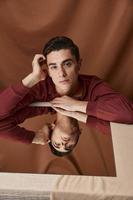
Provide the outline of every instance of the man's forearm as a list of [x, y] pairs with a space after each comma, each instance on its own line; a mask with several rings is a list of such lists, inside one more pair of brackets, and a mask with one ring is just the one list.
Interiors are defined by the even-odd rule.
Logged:
[[81, 122], [86, 123], [87, 121], [87, 114], [80, 112], [71, 112], [71, 113], [70, 117], [74, 118]]
[[32, 141], [32, 144], [39, 144], [44, 145], [50, 142], [50, 141], [48, 138], [46, 141], [45, 134], [44, 132], [39, 132], [37, 133], [36, 133]]
[[34, 137], [32, 141], [33, 142], [31, 143], [44, 145], [50, 142], [49, 135], [49, 129], [47, 124], [46, 124], [39, 130], [38, 130]]
[[44, 140], [44, 134], [42, 133], [36, 133], [32, 141], [33, 144], [38, 144], [45, 145], [46, 143]]
[[78, 102], [75, 106], [76, 109], [75, 110], [79, 112], [86, 113], [86, 110], [88, 102], [86, 101], [78, 101]]
[[30, 74], [23, 79], [22, 81], [23, 85], [29, 88], [31, 88], [39, 82], [39, 81], [32, 73]]

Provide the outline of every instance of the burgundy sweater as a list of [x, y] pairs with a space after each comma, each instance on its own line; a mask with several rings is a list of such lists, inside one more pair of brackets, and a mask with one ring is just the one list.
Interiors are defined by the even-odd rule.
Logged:
[[[48, 107], [49, 108], [43, 107], [31, 107], [28, 105], [34, 102], [41, 101], [47, 102], [60, 95], [55, 91], [55, 87], [50, 77], [47, 77], [47, 79], [38, 83], [34, 87], [30, 88], [25, 87], [21, 82], [15, 85], [9, 87], [3, 91], [0, 95], [0, 136], [7, 137], [27, 143], [31, 143], [35, 134], [33, 131], [27, 130], [19, 126], [18, 124], [22, 123], [25, 119], [39, 115], [44, 114], [50, 113], [54, 113], [53, 109]], [[108, 129], [110, 122], [114, 122], [123, 123], [133, 124], [133, 103], [119, 93], [114, 91], [110, 88], [108, 84], [103, 81], [95, 76], [83, 75], [79, 75], [79, 81], [82, 86], [83, 90], [82, 96], [78, 99], [84, 101], [88, 101], [86, 112], [88, 116], [87, 120], [87, 124], [102, 128], [103, 126]]]

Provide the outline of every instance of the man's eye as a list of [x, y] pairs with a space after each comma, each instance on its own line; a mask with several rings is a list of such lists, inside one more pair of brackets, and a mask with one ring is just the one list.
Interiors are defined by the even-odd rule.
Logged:
[[54, 144], [57, 148], [58, 147], [61, 145], [58, 143], [54, 142]]
[[58, 67], [56, 66], [51, 66], [51, 69], [56, 69]]
[[70, 67], [72, 64], [72, 62], [66, 62], [65, 65], [66, 66]]

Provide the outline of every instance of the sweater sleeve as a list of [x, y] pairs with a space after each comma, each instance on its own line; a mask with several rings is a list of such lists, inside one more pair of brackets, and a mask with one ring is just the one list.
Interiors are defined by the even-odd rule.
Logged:
[[14, 140], [17, 141], [19, 141], [25, 143], [31, 143], [35, 135], [35, 132], [28, 130], [22, 127], [18, 126], [16, 120], [15, 121], [14, 117], [9, 117], [11, 118], [7, 118], [3, 120], [1, 120], [0, 125], [0, 137], [1, 137]]
[[88, 102], [86, 112], [88, 116], [92, 116], [102, 120], [115, 122], [122, 123], [133, 123], [133, 103], [130, 101], [124, 96], [110, 88], [108, 84], [104, 82], [100, 79], [96, 77], [95, 77], [92, 82], [89, 89], [90, 89], [91, 97], [89, 101]]
[[31, 143], [35, 135], [34, 131], [27, 130], [19, 126], [19, 124], [23, 122], [25, 119], [38, 115], [45, 113], [48, 113], [48, 108], [37, 108], [29, 107], [29, 104], [35, 101], [38, 96], [37, 93], [39, 90], [38, 85], [31, 89], [28, 88], [23, 85], [20, 81], [17, 85], [11, 86], [4, 90], [0, 95], [0, 136], [6, 138], [10, 138], [14, 140], [18, 140], [22, 142], [29, 143]]
[[[26, 107], [28, 108], [28, 106], [32, 103], [40, 100], [41, 98], [41, 101], [46, 101], [47, 99], [47, 90], [44, 83], [43, 85], [44, 85], [43, 89], [42, 86], [40, 83], [31, 88], [28, 88], [21, 83], [23, 82], [19, 82], [18, 84], [11, 86], [7, 88], [3, 91], [0, 94], [0, 119], [3, 119], [7, 117]], [[38, 108], [39, 109], [34, 109], [33, 107], [34, 112], [32, 112], [32, 117], [37, 115], [41, 113], [41, 111], [44, 113], [48, 113], [48, 109], [46, 108], [42, 109]], [[31, 114], [31, 109], [29, 106], [29, 111]], [[28, 115], [28, 111], [27, 109], [27, 113]], [[36, 112], [37, 110], [37, 114]], [[40, 109], [40, 112], [39, 110]], [[28, 119], [28, 116], [27, 117]]]
[[0, 137], [6, 138], [14, 140], [23, 142], [24, 143], [31, 143], [36, 133], [34, 131], [28, 130], [18, 125], [21, 124], [23, 122], [24, 122], [25, 119], [30, 118], [34, 116], [36, 116], [43, 113], [43, 109], [45, 113], [46, 111], [46, 109], [44, 108], [35, 107], [31, 107], [27, 106], [28, 107], [23, 108], [20, 110], [16, 112], [11, 114], [7, 117], [3, 119], [0, 120]]
[[[19, 110], [22, 106], [22, 105], [18, 105], [27, 94], [30, 93], [30, 89], [26, 87], [21, 83], [23, 82], [19, 82], [19, 83], [13, 86], [11, 86], [7, 88], [3, 91], [0, 94], [0, 119], [2, 119], [8, 117], [9, 115], [17, 110]], [[29, 103], [32, 101], [33, 97], [32, 95], [29, 95], [28, 99]], [[23, 102], [23, 105], [23, 106], [27, 104], [28, 103], [25, 99]]]
[[111, 136], [111, 129], [110, 122], [108, 121], [103, 120], [99, 119], [98, 119], [95, 117], [89, 116], [87, 119], [86, 123], [88, 127], [90, 127], [94, 129], [95, 130], [99, 131], [101, 133], [106, 134], [110, 134]]

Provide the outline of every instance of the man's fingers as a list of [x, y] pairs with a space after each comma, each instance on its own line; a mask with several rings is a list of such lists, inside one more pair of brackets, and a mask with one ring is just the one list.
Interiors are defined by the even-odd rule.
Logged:
[[37, 54], [34, 56], [34, 60], [35, 59], [43, 58], [45, 60], [46, 59], [43, 54]]
[[63, 109], [56, 107], [52, 106], [53, 109], [59, 112], [60, 110], [60, 113]]
[[56, 103], [51, 103], [53, 107], [62, 107], [62, 104]]
[[59, 98], [58, 98], [58, 97], [54, 99], [50, 102], [55, 103], [57, 103], [62, 101], [59, 96]]
[[71, 111], [68, 111], [61, 108], [53, 107], [54, 110], [59, 113], [63, 115], [71, 117]]
[[51, 107], [56, 111], [62, 113], [64, 110], [60, 108], [55, 107]]
[[58, 108], [62, 108], [61, 109], [69, 111], [70, 110], [69, 106], [62, 104], [52, 104], [52, 107], [56, 108], [54, 107]]
[[41, 59], [46, 60], [46, 58], [41, 54], [36, 54], [34, 57], [33, 62], [38, 60]]
[[52, 100], [52, 102], [62, 102], [67, 99], [68, 96], [63, 96], [61, 97], [57, 97]]
[[46, 62], [46, 57], [45, 59], [44, 55], [40, 54], [36, 54], [34, 57], [32, 64], [33, 63], [34, 64], [38, 62], [41, 66], [42, 65]]
[[63, 114], [58, 108], [52, 107], [55, 111], [61, 114]]
[[42, 57], [38, 59], [39, 65], [41, 66], [46, 63], [46, 59], [45, 61]]
[[64, 103], [56, 101], [50, 101], [51, 105], [57, 107], [55, 106], [61, 107], [65, 105]]

